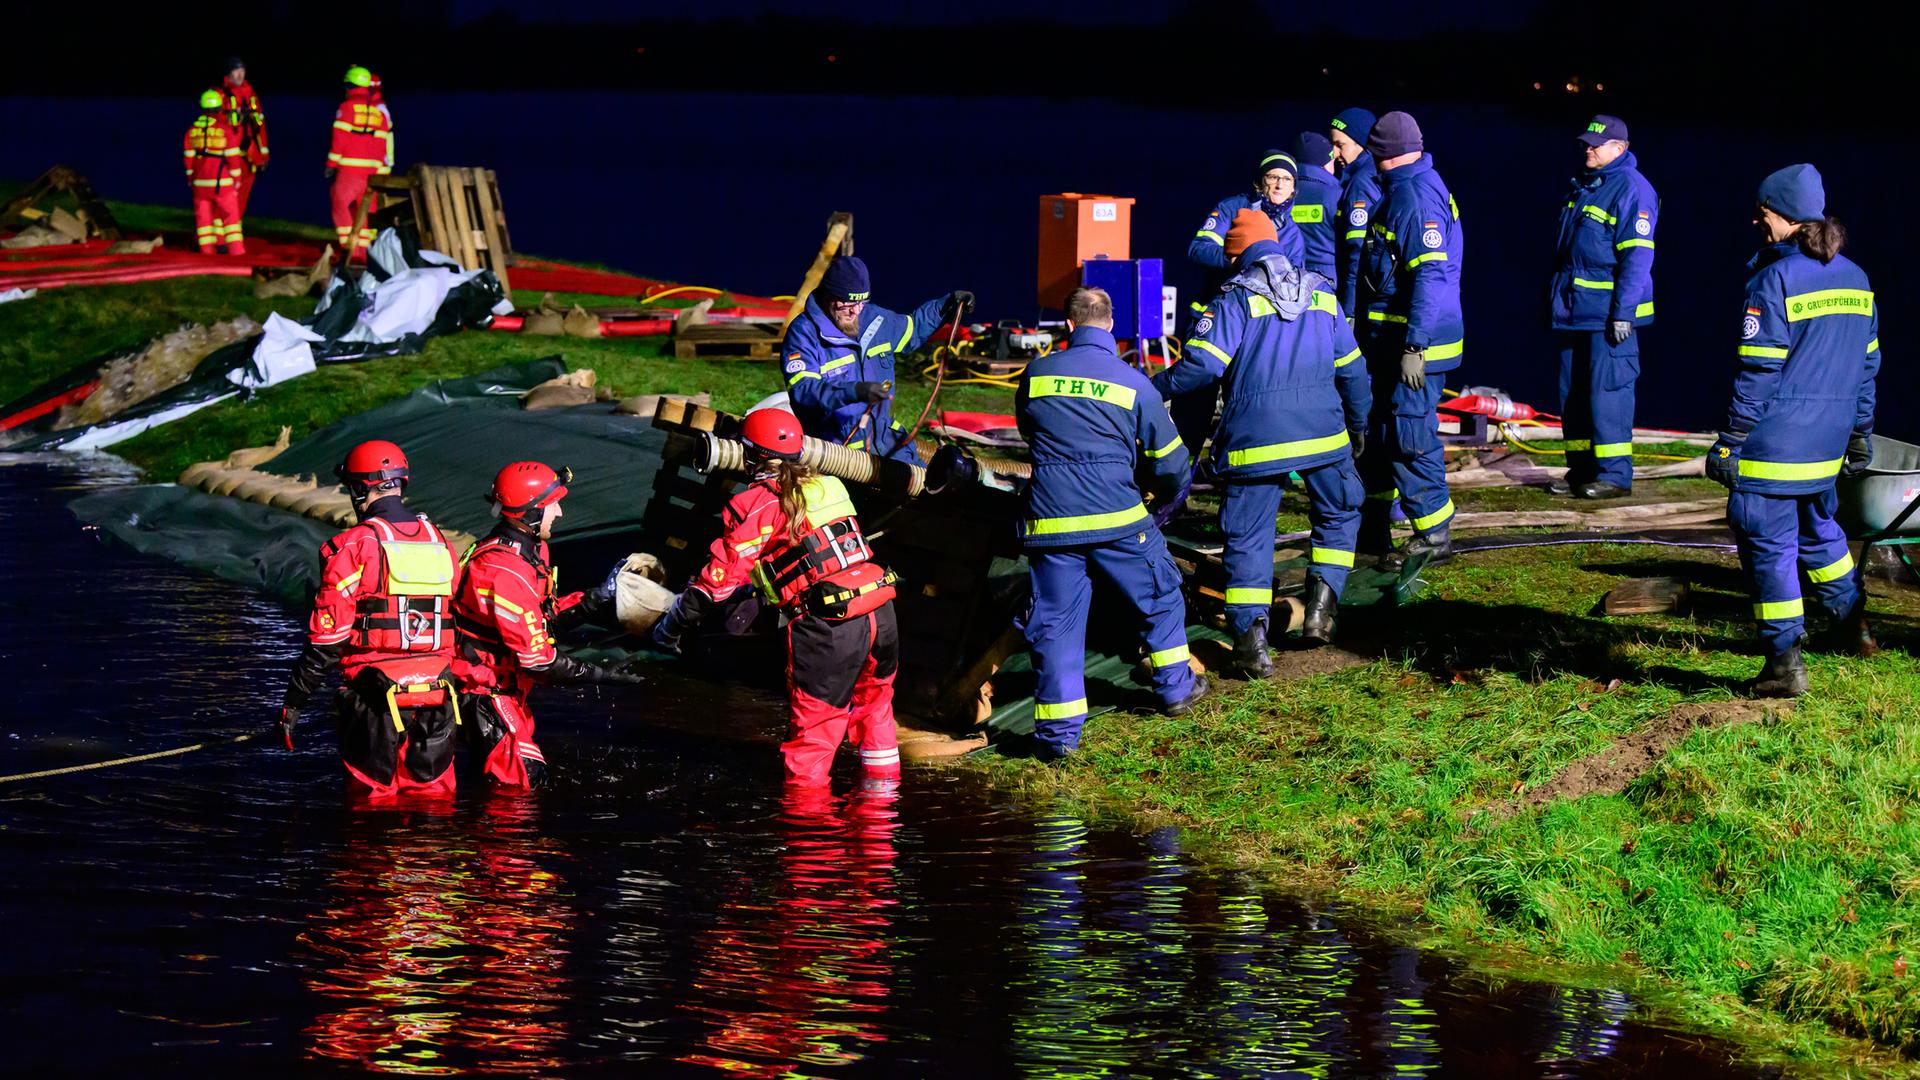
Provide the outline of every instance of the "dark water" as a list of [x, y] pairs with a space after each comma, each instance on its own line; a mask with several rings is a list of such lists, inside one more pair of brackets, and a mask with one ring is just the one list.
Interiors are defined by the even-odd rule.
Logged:
[[[572, 93], [412, 93], [398, 80], [389, 85], [401, 163], [482, 164], [498, 170], [515, 246], [526, 251], [589, 260], [674, 280], [768, 295], [791, 293], [820, 242], [830, 210], [854, 211], [858, 251], [873, 267], [877, 300], [902, 309], [961, 286], [979, 293], [984, 318], [1033, 316], [1038, 196], [1064, 190], [1134, 196], [1133, 254], [1162, 257], [1183, 291], [1199, 284], [1183, 253], [1213, 203], [1247, 184], [1247, 165], [1264, 146], [1283, 146], [1351, 102], [1284, 100], [1285, 78], [1223, 84], [1219, 110], [1165, 108], [1077, 96], [1102, 88], [1062, 85], [1061, 99]], [[1639, 422], [1701, 431], [1724, 423], [1743, 306], [1744, 262], [1758, 246], [1749, 223], [1757, 181], [1780, 165], [1811, 160], [1825, 173], [1830, 209], [1851, 226], [1853, 255], [1874, 281], [1889, 360], [1880, 388], [1880, 432], [1908, 440], [1920, 439], [1920, 381], [1899, 376], [1903, 328], [1919, 317], [1920, 273], [1901, 242], [1911, 218], [1901, 177], [1911, 152], [1825, 125], [1783, 126], [1745, 117], [1717, 118], [1677, 101], [1667, 111], [1627, 116], [1640, 164], [1663, 198], [1655, 269], [1657, 325], [1644, 332]], [[1496, 383], [1547, 411], [1557, 411], [1557, 358], [1547, 327], [1547, 286], [1559, 212], [1578, 159], [1572, 139], [1601, 101], [1542, 93], [1492, 105], [1431, 104], [1408, 98], [1368, 102], [1374, 110], [1410, 109], [1462, 209], [1467, 238], [1463, 290], [1469, 344], [1458, 384]], [[177, 152], [198, 88], [184, 85], [171, 98], [5, 98], [10, 134], [0, 142], [0, 177], [29, 178], [54, 161], [73, 163], [113, 198], [186, 205]], [[335, 98], [290, 93], [266, 71], [254, 71], [270, 120], [274, 162], [256, 189], [252, 213], [325, 222], [324, 153]], [[1115, 79], [1188, 78], [1191, 72], [1115, 66]]]
[[[353, 811], [343, 804], [325, 723], [310, 722], [294, 755], [250, 744], [52, 781], [0, 786], [0, 920], [11, 930], [0, 977], [8, 1071], [67, 1074], [489, 1071], [565, 1075], [616, 1071], [751, 1076], [1162, 1075], [1749, 1076], [1727, 1047], [1653, 1026], [1621, 992], [1484, 981], [1340, 917], [1192, 862], [1172, 829], [1137, 836], [987, 791], [966, 771], [912, 770], [902, 791], [783, 802], [771, 743], [781, 718], [772, 700], [662, 677], [637, 694], [544, 693], [540, 733], [561, 783], [534, 799], [464, 800], [449, 811]], [[72, 491], [125, 480], [107, 467], [0, 467], [0, 510], [12, 537], [0, 550], [0, 654], [14, 683], [0, 774], [145, 752], [256, 724], [275, 700], [297, 636], [290, 613], [219, 582], [96, 543], [62, 509]]]

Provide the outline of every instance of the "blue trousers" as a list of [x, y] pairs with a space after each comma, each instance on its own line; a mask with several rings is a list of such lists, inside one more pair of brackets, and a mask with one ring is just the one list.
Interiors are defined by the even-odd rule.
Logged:
[[1445, 462], [1438, 433], [1437, 407], [1442, 395], [1443, 377], [1429, 373], [1423, 390], [1410, 390], [1399, 381], [1399, 339], [1389, 336], [1370, 343], [1381, 355], [1368, 354], [1374, 404], [1369, 422], [1369, 447], [1358, 463], [1370, 512], [1379, 515], [1375, 520], [1384, 522], [1396, 497], [1416, 530], [1422, 534], [1444, 527], [1455, 513], [1446, 482]]
[[1804, 620], [1799, 571], [1804, 570], [1820, 603], [1836, 620], [1847, 617], [1861, 598], [1845, 534], [1833, 517], [1838, 501], [1834, 486], [1809, 495], [1767, 495], [1736, 491], [1729, 496], [1728, 517], [1737, 541], [1740, 557], [1754, 596], [1754, 611], [1760, 637], [1770, 655], [1779, 655], [1804, 640]]
[[1088, 706], [1085, 692], [1086, 628], [1096, 571], [1136, 610], [1140, 632], [1150, 653], [1154, 689], [1163, 702], [1173, 705], [1190, 695], [1193, 684], [1186, 633], [1186, 610], [1179, 572], [1158, 529], [1148, 523], [1144, 531], [1100, 544], [1028, 549], [1033, 603], [1023, 628], [1030, 646], [1036, 677], [1035, 733], [1038, 740], [1061, 750], [1077, 749]]
[[1563, 431], [1567, 444], [1568, 482], [1574, 485], [1604, 479], [1629, 489], [1632, 485], [1633, 418], [1635, 405], [1635, 385], [1640, 369], [1640, 331], [1636, 329], [1620, 346], [1611, 345], [1602, 331], [1559, 331], [1559, 385]]
[[[1275, 544], [1275, 523], [1287, 474], [1227, 481], [1220, 520], [1226, 538], [1225, 563], [1227, 572], [1226, 613], [1232, 630], [1237, 636], [1267, 615], [1273, 601], [1273, 560]], [[1310, 575], [1323, 579], [1339, 595], [1354, 564], [1363, 488], [1352, 457], [1301, 474], [1310, 500], [1309, 515], [1312, 530]]]

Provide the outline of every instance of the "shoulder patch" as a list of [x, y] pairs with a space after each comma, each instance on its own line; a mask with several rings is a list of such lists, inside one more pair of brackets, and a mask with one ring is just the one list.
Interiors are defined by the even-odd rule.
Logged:
[[1758, 315], [1749, 309], [1750, 313], [1744, 316], [1742, 323], [1742, 340], [1750, 339], [1758, 335], [1761, 327]]
[[784, 368], [785, 373], [790, 374], [794, 374], [805, 370], [806, 365], [803, 360], [796, 358], [791, 358]]
[[1217, 228], [1219, 218], [1217, 213], [1209, 215], [1203, 228], [1209, 230]]
[[1348, 216], [1349, 223], [1356, 227], [1364, 226], [1367, 222], [1368, 216], [1364, 203], [1356, 203]]
[[1442, 247], [1444, 241], [1443, 235], [1437, 227], [1428, 226], [1423, 233], [1421, 239], [1424, 246], [1430, 249]]
[[1210, 316], [1206, 316], [1197, 321], [1194, 326], [1192, 332], [1195, 337], [1205, 337], [1214, 328], [1214, 321]]
[[1646, 214], [1643, 211], [1634, 224], [1634, 228], [1637, 235], [1644, 237], [1650, 235], [1652, 227]]

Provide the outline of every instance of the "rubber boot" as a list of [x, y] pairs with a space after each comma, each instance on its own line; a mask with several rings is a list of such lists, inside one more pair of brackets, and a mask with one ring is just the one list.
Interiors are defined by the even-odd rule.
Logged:
[[1571, 497], [1573, 490], [1572, 485], [1564, 475], [1551, 481], [1547, 487], [1547, 491], [1550, 495], [1562, 497]]
[[1762, 670], [1749, 687], [1751, 695], [1757, 697], [1776, 697], [1785, 698], [1798, 697], [1806, 693], [1808, 688], [1808, 677], [1800, 647], [1796, 645], [1785, 652], [1768, 658]]
[[1397, 573], [1410, 563], [1417, 560], [1424, 564], [1438, 564], [1450, 558], [1452, 551], [1449, 527], [1444, 526], [1427, 533], [1414, 535], [1402, 547], [1389, 553], [1380, 560], [1380, 569]]
[[1574, 497], [1589, 500], [1600, 500], [1624, 497], [1632, 493], [1629, 488], [1609, 480], [1596, 480], [1581, 485], [1573, 491]]
[[1186, 698], [1179, 702], [1162, 706], [1160, 711], [1165, 715], [1172, 717], [1184, 716], [1196, 704], [1210, 692], [1211, 687], [1207, 676], [1195, 676], [1194, 685]]
[[1267, 635], [1268, 623], [1264, 617], [1253, 621], [1245, 631], [1235, 637], [1232, 658], [1236, 668], [1243, 677], [1250, 679], [1266, 679], [1272, 675], [1272, 663]]
[[1819, 646], [1819, 651], [1842, 655], [1869, 657], [1877, 653], [1879, 648], [1865, 614], [1864, 596], [1846, 617], [1833, 623], [1822, 637]]
[[1311, 576], [1309, 580], [1308, 597], [1300, 635], [1302, 644], [1311, 647], [1325, 646], [1331, 642], [1338, 609], [1338, 598], [1332, 587], [1318, 576]]

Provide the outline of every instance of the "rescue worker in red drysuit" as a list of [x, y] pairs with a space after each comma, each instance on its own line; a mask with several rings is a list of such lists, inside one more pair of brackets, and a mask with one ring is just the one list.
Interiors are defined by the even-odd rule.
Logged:
[[485, 775], [496, 786], [523, 790], [539, 786], [546, 772], [546, 761], [534, 738], [534, 718], [527, 705], [528, 693], [539, 683], [638, 682], [631, 676], [579, 662], [556, 651], [556, 637], [584, 620], [603, 621], [612, 612], [615, 580], [624, 558], [595, 590], [556, 596], [548, 543], [572, 474], [524, 460], [502, 468], [487, 495], [501, 518], [499, 525], [468, 552], [454, 602], [458, 645], [453, 667], [462, 696], [462, 749], [483, 761]]
[[246, 254], [237, 194], [238, 186], [246, 170], [241, 131], [228, 124], [224, 110], [225, 97], [220, 90], [206, 90], [199, 99], [202, 112], [183, 137], [183, 166], [192, 190], [198, 248], [202, 253], [215, 254], [223, 243], [228, 254]]
[[348, 492], [360, 522], [330, 539], [321, 549], [321, 575], [309, 619], [308, 642], [289, 680], [276, 726], [290, 750], [299, 713], [319, 686], [328, 668], [338, 663], [343, 681], [336, 699], [342, 756], [351, 796], [386, 801], [403, 794], [452, 795], [456, 784], [452, 769], [459, 713], [451, 667], [455, 643], [452, 604], [458, 573], [458, 554], [437, 527], [407, 506], [403, 494], [409, 475], [407, 460], [397, 444], [375, 440], [355, 446], [335, 472]]
[[237, 190], [238, 215], [244, 219], [256, 175], [266, 169], [270, 155], [264, 112], [257, 94], [248, 81], [244, 60], [235, 55], [226, 61], [225, 72], [220, 90], [223, 95], [222, 111], [229, 126], [240, 133], [246, 166], [240, 175]]
[[782, 749], [789, 784], [826, 786], [837, 749], [844, 739], [856, 744], [866, 779], [891, 782], [899, 777], [899, 756], [892, 703], [899, 639], [892, 601], [894, 576], [874, 560], [843, 483], [801, 465], [802, 427], [792, 412], [769, 408], [750, 412], [741, 428], [754, 478], [723, 510], [723, 533], [712, 545], [710, 559], [653, 630], [653, 643], [670, 652], [681, 652], [683, 635], [738, 590], [753, 585], [786, 616], [789, 657], [790, 730]]
[[350, 66], [344, 77], [347, 92], [335, 116], [326, 174], [330, 181], [331, 216], [343, 258], [363, 257], [372, 240], [375, 231], [364, 225], [354, 237], [354, 223], [360, 206], [369, 201], [368, 183], [371, 176], [390, 174], [394, 162], [392, 122], [383, 99], [377, 98], [373, 89], [374, 77], [364, 66]]

